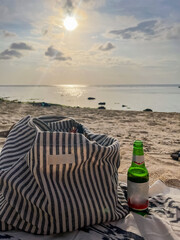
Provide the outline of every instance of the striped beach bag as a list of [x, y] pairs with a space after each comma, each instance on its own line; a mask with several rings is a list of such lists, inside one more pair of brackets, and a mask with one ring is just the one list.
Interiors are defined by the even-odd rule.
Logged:
[[38, 234], [50, 234], [61, 233], [75, 230], [87, 226], [104, 222], [115, 221], [120, 219], [126, 216], [128, 212], [128, 206], [126, 200], [118, 182], [118, 168], [120, 164], [119, 147], [118, 141], [112, 137], [104, 135], [91, 133], [88, 129], [73, 119], [71, 119], [55, 116], [42, 116], [38, 118], [34, 118], [27, 116], [17, 123], [10, 132], [0, 155], [0, 231], [14, 229], [22, 230], [28, 232]]

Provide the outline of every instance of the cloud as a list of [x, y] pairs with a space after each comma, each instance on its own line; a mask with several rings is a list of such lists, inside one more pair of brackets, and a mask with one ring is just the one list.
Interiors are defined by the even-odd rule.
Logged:
[[65, 57], [57, 54], [57, 56], [53, 59], [57, 60], [62, 61], [72, 60], [72, 58], [70, 57]]
[[71, 0], [66, 0], [64, 4], [64, 8], [69, 12], [71, 12], [74, 8], [73, 1]]
[[102, 6], [104, 6], [106, 1], [104, 0], [97, 0], [99, 1], [93, 0], [85, 0], [81, 1], [77, 0], [56, 0], [56, 2], [57, 6], [63, 8], [67, 13], [72, 14], [72, 12], [76, 9], [82, 8], [83, 9], [96, 9]]
[[[53, 46], [50, 46], [45, 53], [45, 55], [51, 57], [55, 57], [58, 52], [58, 50], [54, 49]], [[60, 52], [59, 51], [59, 53], [60, 53]]]
[[173, 26], [168, 29], [168, 30], [164, 32], [165, 38], [170, 39], [168, 40], [175, 39], [180, 39], [180, 24], [174, 24]]
[[11, 49], [26, 50], [33, 50], [33, 48], [29, 45], [23, 42], [19, 42], [21, 43], [12, 43], [10, 47]]
[[159, 39], [163, 40], [178, 39], [180, 38], [180, 24], [176, 23], [175, 23], [172, 25], [170, 25], [162, 21], [154, 20], [147, 20], [149, 21], [145, 21], [141, 22], [138, 24], [136, 26], [118, 30], [113, 30], [109, 31], [109, 34], [123, 39], [141, 39], [146, 40]]
[[120, 30], [113, 30], [109, 31], [109, 33], [114, 35], [122, 37], [124, 39], [128, 39], [133, 38], [135, 39], [143, 35], [150, 36], [155, 35], [156, 33], [156, 28], [157, 20], [151, 20], [147, 21], [144, 21], [140, 23], [134, 27], [124, 28], [126, 29]]
[[89, 9], [96, 9], [101, 7], [105, 5], [106, 1], [104, 0], [97, 0], [99, 1], [95, 0], [83, 0], [82, 3], [84, 6], [84, 8]]
[[128, 66], [140, 67], [141, 65], [142, 64], [138, 61], [135, 61], [132, 59], [125, 57], [121, 57], [117, 56], [119, 57], [111, 57], [104, 59], [102, 59], [106, 65], [107, 66], [122, 66], [126, 67], [124, 66], [130, 67]]
[[112, 43], [108, 42], [109, 43], [106, 43], [102, 45], [100, 45], [98, 49], [102, 51], [108, 51], [114, 49], [115, 47]]
[[19, 58], [23, 56], [21, 53], [15, 50], [11, 50], [7, 49], [6, 50], [0, 53], [0, 59], [7, 60], [11, 59], [15, 57], [15, 58]]
[[13, 37], [17, 36], [15, 33], [4, 30], [1, 32], [3, 32], [3, 36], [6, 38], [7, 37], [8, 38], [9, 37]]
[[180, 6], [180, 1], [178, 0], [168, 1], [170, 0], [147, 0], [149, 1], [141, 0], [136, 0], [134, 4], [134, 0], [112, 0], [110, 1], [106, 1], [106, 8], [102, 10], [112, 14], [117, 14], [117, 12], [119, 16], [123, 15], [136, 17], [138, 19], [150, 19], [155, 18], [168, 19], [172, 18], [176, 21], [179, 20], [180, 14], [179, 16]]
[[23, 55], [18, 51], [16, 50], [33, 50], [33, 48], [29, 45], [25, 43], [21, 42], [19, 43], [13, 43], [10, 45], [10, 49], [7, 49], [0, 53], [0, 59], [7, 60], [15, 58], [21, 58]]
[[67, 57], [63, 55], [65, 54], [60, 51], [56, 49], [52, 46], [50, 46], [45, 53], [45, 55], [51, 58], [52, 59], [61, 61], [65, 61], [72, 60], [72, 59], [71, 57]]
[[48, 34], [48, 29], [42, 29], [42, 35], [44, 36]]

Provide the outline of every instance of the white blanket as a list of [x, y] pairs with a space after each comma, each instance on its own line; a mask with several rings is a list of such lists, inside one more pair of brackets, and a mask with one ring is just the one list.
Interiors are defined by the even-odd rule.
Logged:
[[[151, 215], [147, 215], [144, 217], [138, 214], [131, 212], [125, 218], [120, 221], [97, 225], [91, 227], [87, 227], [81, 230], [70, 233], [56, 235], [46, 236], [39, 236], [17, 231], [1, 232], [0, 235], [0, 239], [10, 239], [15, 240], [19, 239], [38, 240], [42, 239], [45, 240], [54, 240], [58, 239], [65, 240], [117, 240], [125, 239], [124, 240], [132, 239], [139, 240], [165, 240], [180, 239], [180, 189], [170, 188], [160, 181], [157, 181], [151, 186], [150, 191], [150, 202], [149, 209]], [[126, 183], [121, 184], [125, 193], [126, 193]]]

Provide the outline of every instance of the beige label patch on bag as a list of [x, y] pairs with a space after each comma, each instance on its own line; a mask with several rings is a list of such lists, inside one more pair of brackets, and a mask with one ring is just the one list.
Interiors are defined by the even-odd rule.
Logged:
[[67, 164], [71, 164], [75, 163], [75, 159], [74, 154], [62, 154], [58, 155], [49, 155], [47, 156], [48, 164], [51, 165]]

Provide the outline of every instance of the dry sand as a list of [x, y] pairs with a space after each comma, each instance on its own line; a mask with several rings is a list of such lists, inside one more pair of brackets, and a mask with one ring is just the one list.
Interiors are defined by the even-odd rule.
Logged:
[[[119, 140], [121, 148], [120, 152], [121, 156], [121, 164], [119, 169], [120, 177], [121, 179], [121, 174], [126, 174], [129, 166], [130, 166], [132, 157], [132, 145], [134, 140], [138, 139], [144, 142], [145, 161], [150, 175], [150, 184], [159, 179], [169, 186], [172, 186], [180, 188], [180, 162], [173, 160], [170, 155], [174, 151], [180, 150], [180, 113], [171, 113], [149, 112], [127, 111], [103, 110], [84, 108], [76, 108], [64, 106], [53, 106], [47, 107], [33, 106], [30, 104], [5, 101], [0, 101], [0, 131], [7, 130], [15, 123], [27, 115], [35, 116], [48, 115], [52, 114], [55, 115], [67, 116], [72, 117], [86, 126], [93, 132], [107, 134], [117, 138]], [[0, 147], [2, 147], [5, 141], [5, 138], [0, 138]]]

